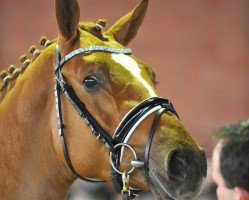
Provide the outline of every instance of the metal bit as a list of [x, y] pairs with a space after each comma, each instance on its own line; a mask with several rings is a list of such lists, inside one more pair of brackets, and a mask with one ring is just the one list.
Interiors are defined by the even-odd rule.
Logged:
[[140, 160], [132, 160], [131, 163], [132, 168], [133, 167], [140, 168], [144, 166], [144, 161]]

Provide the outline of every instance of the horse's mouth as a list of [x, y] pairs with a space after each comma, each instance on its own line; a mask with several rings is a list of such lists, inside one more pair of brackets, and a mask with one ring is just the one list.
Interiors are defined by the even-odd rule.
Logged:
[[149, 183], [152, 193], [153, 193], [156, 200], [175, 200], [174, 198], [169, 195], [169, 193], [166, 188], [164, 184], [163, 184], [164, 182], [161, 177], [162, 176], [158, 176], [152, 173], [150, 174], [151, 178]]
[[166, 193], [163, 194], [157, 191], [158, 190], [153, 190], [152, 188], [152, 193], [154, 194], [154, 198], [157, 200], [175, 200], [172, 198]]
[[[160, 174], [156, 175], [152, 175], [151, 173], [152, 177], [150, 183], [150, 187], [153, 194], [156, 200], [179, 200], [177, 199], [186, 200], [190, 200], [194, 198], [200, 190], [196, 190], [196, 192], [188, 192], [184, 195], [179, 195], [179, 197], [173, 197], [171, 194], [172, 192], [168, 185], [170, 185], [169, 181]], [[176, 188], [177, 188], [177, 186], [173, 186]], [[176, 192], [177, 193], [181, 191]]]

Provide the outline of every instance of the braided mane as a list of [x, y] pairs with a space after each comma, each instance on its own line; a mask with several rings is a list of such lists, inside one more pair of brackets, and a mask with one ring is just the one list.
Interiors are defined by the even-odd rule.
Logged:
[[[25, 72], [25, 71], [32, 62], [39, 56], [42, 51], [43, 50], [39, 50], [36, 46], [31, 46], [30, 50], [28, 51], [33, 55], [30, 58], [25, 54], [20, 57], [20, 61], [22, 64], [21, 68], [14, 65], [9, 65], [11, 66], [7, 69], [1, 71], [0, 74], [0, 103], [4, 98], [5, 96], [14, 86], [18, 77]], [[51, 45], [53, 43], [45, 37], [42, 37], [40, 40], [40, 45], [44, 46], [45, 48]]]
[[[35, 46], [31, 46], [29, 50], [29, 52], [33, 56], [29, 57], [25, 54], [21, 56], [19, 60], [22, 64], [22, 67], [18, 67], [14, 65], [9, 65], [11, 66], [7, 69], [3, 70], [0, 72], [0, 102], [3, 100], [6, 95], [15, 85], [16, 81], [19, 76], [23, 74], [28, 67], [40, 54], [45, 48], [49, 47], [49, 46], [54, 42], [50, 40], [43, 36], [40, 40], [40, 45], [44, 48], [40, 50]], [[86, 31], [90, 33], [96, 37], [102, 40], [105, 40], [102, 33], [102, 27], [103, 29], [106, 25], [106, 20], [104, 19], [100, 19], [95, 22], [90, 22], [84, 21], [86, 22], [80, 22], [78, 26], [79, 28], [80, 29]]]

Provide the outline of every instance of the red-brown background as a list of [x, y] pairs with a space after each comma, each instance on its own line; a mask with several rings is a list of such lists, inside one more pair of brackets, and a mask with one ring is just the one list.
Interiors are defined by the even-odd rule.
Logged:
[[[248, 117], [249, 105], [249, 45], [248, 41], [249, 35], [249, 0], [187, 0], [151, 0], [146, 18], [137, 37], [130, 46], [136, 55], [156, 68], [159, 82], [158, 88], [160, 95], [171, 99], [180, 115], [183, 122], [196, 140], [210, 152], [212, 147], [211, 133], [217, 125], [230, 122]], [[11, 64], [19, 64], [18, 59], [21, 54], [26, 53], [31, 45], [37, 44], [41, 34], [53, 38], [57, 36], [57, 27], [54, 12], [54, 1], [50, 0], [0, 0], [0, 69], [6, 68]], [[96, 20], [101, 17], [108, 18], [108, 26], [131, 9], [139, 2], [135, 0], [78, 0], [81, 8], [81, 19]]]

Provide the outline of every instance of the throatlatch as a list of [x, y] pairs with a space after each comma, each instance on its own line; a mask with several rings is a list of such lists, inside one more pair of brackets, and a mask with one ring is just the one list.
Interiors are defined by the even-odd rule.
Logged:
[[[139, 195], [140, 190], [136, 189], [130, 188], [129, 183], [129, 178], [136, 168], [143, 168], [146, 173], [146, 179], [149, 175], [148, 160], [153, 136], [157, 125], [164, 111], [169, 111], [173, 113], [178, 117], [178, 115], [170, 101], [164, 98], [154, 97], [147, 99], [135, 107], [126, 115], [118, 126], [113, 136], [106, 131], [91, 114], [86, 107], [86, 105], [79, 99], [74, 90], [61, 72], [63, 65], [72, 58], [77, 55], [92, 52], [103, 52], [115, 54], [130, 54], [132, 53], [131, 49], [119, 49], [102, 46], [86, 46], [73, 51], [67, 55], [62, 59], [60, 59], [59, 48], [57, 43], [55, 50], [55, 85], [54, 89], [55, 95], [55, 101], [57, 118], [58, 132], [60, 137], [65, 159], [70, 169], [75, 176], [85, 181], [96, 182], [105, 182], [101, 180], [86, 178], [77, 173], [72, 164], [69, 156], [66, 143], [62, 118], [61, 103], [61, 92], [63, 93], [78, 113], [85, 121], [91, 132], [98, 139], [106, 146], [110, 153], [111, 175], [114, 187], [117, 192], [121, 193], [124, 200], [131, 199]], [[157, 112], [151, 127], [146, 145], [145, 156], [144, 158], [138, 158], [133, 147], [128, 144], [129, 139], [135, 131], [139, 124], [151, 114]], [[134, 157], [134, 158], [131, 162], [131, 167], [128, 171], [120, 172], [119, 167], [122, 159], [124, 148], [130, 149]]]

